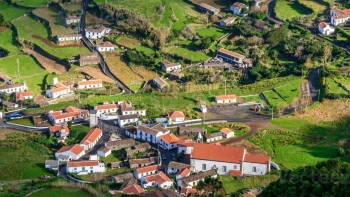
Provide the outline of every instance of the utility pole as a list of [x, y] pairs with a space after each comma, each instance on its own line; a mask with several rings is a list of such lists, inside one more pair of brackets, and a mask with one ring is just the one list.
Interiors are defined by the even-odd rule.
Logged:
[[20, 74], [19, 63], [20, 62], [18, 58], [16, 61], [17, 61], [18, 69], [18, 78], [20, 78]]
[[272, 121], [273, 119], [273, 106], [272, 108]]

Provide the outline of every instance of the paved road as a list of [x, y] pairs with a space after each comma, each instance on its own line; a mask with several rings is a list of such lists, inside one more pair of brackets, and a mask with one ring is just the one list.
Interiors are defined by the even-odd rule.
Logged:
[[268, 7], [268, 19], [277, 24], [282, 24], [280, 25], [284, 24], [284, 22], [277, 18], [275, 13], [274, 10], [276, 2], [276, 0], [273, 0], [269, 2]]
[[310, 92], [311, 96], [313, 101], [318, 101], [318, 94], [319, 94], [317, 82], [318, 75], [321, 71], [322, 67], [321, 65], [320, 67], [318, 67], [312, 70], [309, 75], [308, 80]]

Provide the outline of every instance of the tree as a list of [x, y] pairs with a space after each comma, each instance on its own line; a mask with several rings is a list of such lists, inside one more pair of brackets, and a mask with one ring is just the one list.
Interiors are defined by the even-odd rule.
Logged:
[[4, 18], [2, 14], [0, 12], [0, 24], [4, 22]]
[[204, 181], [199, 181], [197, 187], [196, 185], [196, 189], [201, 190], [203, 190], [207, 192], [213, 192], [215, 197], [223, 187], [223, 183], [217, 178], [213, 178], [209, 176], [204, 179]]
[[250, 11], [246, 8], [242, 8], [241, 11], [242, 16], [244, 14], [246, 14]]
[[330, 56], [332, 52], [332, 50], [330, 46], [328, 45], [327, 45], [324, 47], [323, 56], [324, 65], [327, 66], [326, 63], [327, 65], [328, 59]]
[[71, 129], [72, 125], [72, 121], [68, 121], [67, 124], [68, 128]]

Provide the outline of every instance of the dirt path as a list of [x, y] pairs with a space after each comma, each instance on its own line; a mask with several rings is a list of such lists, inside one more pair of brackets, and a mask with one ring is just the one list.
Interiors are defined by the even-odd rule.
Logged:
[[102, 81], [109, 83], [115, 83], [115, 81], [102, 73], [102, 72], [98, 66], [87, 66], [85, 67], [79, 67], [74, 70], [76, 71], [83, 72], [91, 76], [96, 79], [102, 79]]
[[66, 67], [58, 63], [57, 62], [50, 59], [32, 50], [28, 49], [23, 49], [23, 51], [28, 53], [34, 56], [39, 62], [47, 71], [51, 73], [52, 72], [56, 72], [58, 74], [62, 74], [66, 72]]
[[82, 43], [84, 42], [80, 42], [76, 44], [72, 44], [61, 46], [53, 44], [50, 40], [47, 39], [40, 36], [35, 35], [31, 35], [32, 38], [39, 40], [43, 42], [47, 45], [53, 48], [61, 48], [74, 47], [78, 47], [85, 48], [84, 44]]

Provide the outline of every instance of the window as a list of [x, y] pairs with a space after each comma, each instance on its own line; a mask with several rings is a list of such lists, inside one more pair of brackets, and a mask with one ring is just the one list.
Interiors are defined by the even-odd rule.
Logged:
[[91, 169], [93, 169], [92, 165], [90, 168]]
[[206, 164], [202, 164], [202, 170], [206, 170]]
[[82, 167], [83, 172], [85, 169], [85, 167]]
[[238, 166], [234, 165], [234, 169], [237, 169], [237, 167]]
[[255, 172], [257, 171], [255, 166], [254, 168], [253, 166], [252, 171]]
[[74, 169], [75, 170], [77, 170], [76, 166]]
[[222, 168], [222, 172], [226, 172], [226, 166], [223, 166]]

